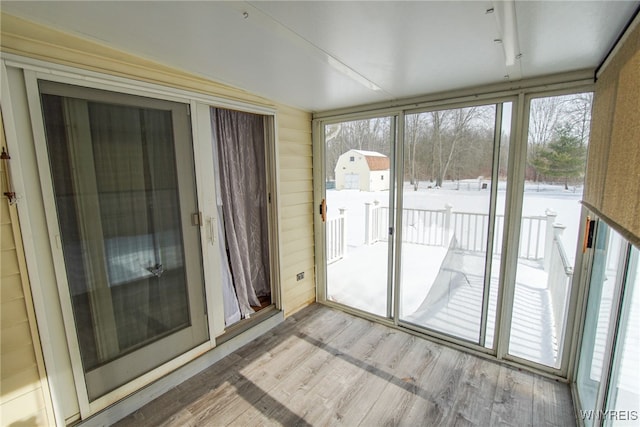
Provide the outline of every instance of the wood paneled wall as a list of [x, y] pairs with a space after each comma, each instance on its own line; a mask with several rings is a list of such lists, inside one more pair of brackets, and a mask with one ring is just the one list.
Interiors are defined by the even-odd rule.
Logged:
[[610, 224], [636, 245], [640, 245], [640, 26], [636, 18], [636, 24], [619, 48], [596, 82], [591, 135], [585, 182], [585, 194], [584, 199], [588, 206], [613, 224]]

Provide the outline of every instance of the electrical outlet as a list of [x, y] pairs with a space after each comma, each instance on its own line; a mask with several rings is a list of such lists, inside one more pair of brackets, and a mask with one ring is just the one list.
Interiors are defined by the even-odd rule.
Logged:
[[297, 281], [301, 281], [300, 280], [304, 279], [304, 272], [301, 272], [296, 275]]

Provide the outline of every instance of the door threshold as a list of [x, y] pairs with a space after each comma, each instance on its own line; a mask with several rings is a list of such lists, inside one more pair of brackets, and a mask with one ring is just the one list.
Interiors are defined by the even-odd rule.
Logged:
[[226, 329], [224, 333], [216, 338], [216, 345], [221, 344], [233, 338], [246, 331], [257, 324], [275, 315], [280, 311], [276, 309], [275, 304], [271, 304], [252, 314], [249, 318], [243, 319], [235, 323]]

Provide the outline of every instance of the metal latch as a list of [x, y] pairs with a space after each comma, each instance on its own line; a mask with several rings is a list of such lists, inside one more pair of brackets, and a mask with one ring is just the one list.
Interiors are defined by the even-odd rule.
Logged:
[[195, 226], [203, 226], [202, 216], [202, 212], [197, 212], [192, 214], [192, 225]]

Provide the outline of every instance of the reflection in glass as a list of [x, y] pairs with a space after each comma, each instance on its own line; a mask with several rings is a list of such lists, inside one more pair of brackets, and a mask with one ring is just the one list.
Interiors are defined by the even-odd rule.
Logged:
[[623, 305], [618, 334], [618, 339], [613, 358], [613, 366], [614, 366], [606, 409], [613, 412], [618, 416], [609, 418], [610, 425], [636, 425], [640, 419], [640, 288], [640, 249], [632, 247], [628, 262], [625, 288], [623, 298]]
[[[594, 255], [592, 271], [589, 289], [588, 305], [585, 319], [584, 332], [576, 381], [580, 402], [583, 409], [595, 409], [598, 391], [603, 377], [603, 365], [606, 345], [608, 338], [610, 326], [610, 318], [615, 289], [619, 280], [617, 276], [622, 259], [625, 255], [626, 244], [619, 234], [609, 228], [604, 222], [599, 222], [594, 251]], [[585, 425], [592, 425], [594, 419], [585, 419]]]
[[50, 161], [64, 257], [84, 370], [89, 371], [175, 331], [190, 325], [185, 270], [185, 261], [176, 169], [171, 112], [95, 102], [52, 95], [43, 95], [42, 100]]

